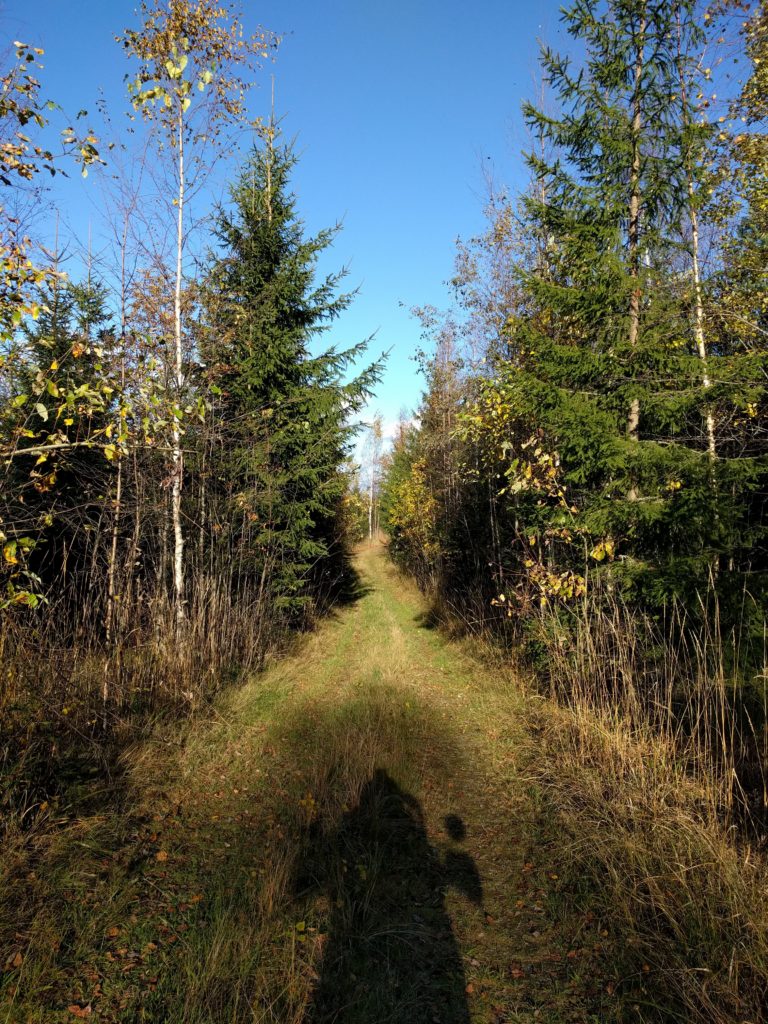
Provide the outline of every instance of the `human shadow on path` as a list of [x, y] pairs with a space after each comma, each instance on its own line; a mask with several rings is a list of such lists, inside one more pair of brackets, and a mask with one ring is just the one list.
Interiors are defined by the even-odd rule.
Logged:
[[[346, 814], [333, 834], [316, 837], [303, 864], [301, 889], [320, 887], [327, 902], [329, 918], [319, 979], [316, 984], [308, 1017], [312, 1024], [381, 1024], [399, 1022], [414, 1024], [469, 1024], [463, 963], [445, 906], [445, 890], [452, 885], [474, 902], [482, 903], [482, 887], [475, 863], [469, 855], [451, 848], [443, 855], [428, 842], [422, 811], [415, 798], [401, 790], [385, 771], [378, 770], [363, 788], [358, 805]], [[463, 839], [465, 830], [460, 818], [449, 816], [444, 823], [452, 846]]]

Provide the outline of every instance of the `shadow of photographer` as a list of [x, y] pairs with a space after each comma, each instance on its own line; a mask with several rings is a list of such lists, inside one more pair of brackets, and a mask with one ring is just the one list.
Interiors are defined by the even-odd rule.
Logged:
[[[327, 901], [329, 923], [324, 939], [323, 955], [308, 1017], [314, 1024], [380, 1024], [406, 1021], [410, 1024], [469, 1024], [464, 967], [445, 904], [445, 891], [454, 886], [479, 906], [482, 902], [482, 884], [474, 861], [466, 852], [450, 849], [443, 854], [429, 843], [419, 801], [401, 789], [381, 768], [365, 783], [357, 806], [345, 814], [333, 832], [314, 837], [299, 873], [301, 890], [320, 890]], [[453, 814], [444, 821], [452, 845], [465, 839], [464, 824]]]

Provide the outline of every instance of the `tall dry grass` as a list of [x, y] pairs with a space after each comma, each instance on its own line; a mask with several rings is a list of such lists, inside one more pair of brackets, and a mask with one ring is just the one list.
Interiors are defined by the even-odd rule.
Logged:
[[768, 679], [765, 669], [746, 668], [740, 649], [747, 626], [724, 637], [717, 603], [710, 595], [694, 620], [680, 602], [675, 602], [661, 621], [628, 605], [612, 591], [597, 587], [571, 611], [541, 607], [528, 633], [546, 651], [546, 674], [550, 695], [579, 715], [586, 712], [607, 728], [628, 732], [643, 742], [650, 737], [666, 763], [673, 763], [705, 790], [713, 817], [761, 831], [765, 829], [768, 804]]
[[748, 680], [727, 669], [739, 661], [721, 633], [716, 611], [694, 630], [683, 609], [676, 606], [661, 625], [631, 609], [612, 594], [600, 594], [567, 616], [546, 606], [531, 626], [531, 635], [545, 652], [548, 695], [541, 694], [533, 703], [532, 726], [538, 742], [529, 769], [561, 827], [562, 854], [576, 885], [588, 885], [625, 954], [624, 975], [628, 989], [646, 972], [656, 981], [645, 1003], [636, 1007], [639, 1019], [758, 1024], [768, 1011], [768, 867], [765, 856], [766, 765], [765, 693], [760, 676]]
[[768, 1016], [768, 673], [754, 668], [754, 633], [750, 658], [744, 657], [748, 625], [725, 633], [714, 594], [703, 595], [695, 615], [676, 601], [661, 622], [629, 605], [613, 590], [594, 579], [585, 600], [567, 607], [528, 599], [517, 616], [490, 617], [487, 595], [435, 593], [430, 618], [453, 635], [469, 635], [478, 654], [493, 664], [513, 662], [528, 693], [530, 745], [525, 774], [542, 801], [540, 842], [555, 847], [569, 914], [580, 894], [606, 924], [605, 940], [619, 964], [621, 979], [615, 994], [634, 1021], [691, 1021], [697, 1024], [761, 1024]]
[[109, 781], [116, 771], [120, 750], [153, 730], [159, 717], [183, 717], [209, 703], [222, 688], [261, 666], [270, 653], [287, 643], [288, 630], [265, 597], [232, 594], [225, 581], [201, 576], [194, 587], [183, 627], [179, 631], [173, 607], [164, 592], [145, 596], [121, 612], [127, 623], [110, 644], [104, 642], [103, 631], [83, 627], [89, 620], [87, 607], [76, 622], [58, 614], [55, 602], [5, 630], [0, 641], [0, 834], [23, 830], [54, 800], [66, 799], [67, 788], [95, 775]]

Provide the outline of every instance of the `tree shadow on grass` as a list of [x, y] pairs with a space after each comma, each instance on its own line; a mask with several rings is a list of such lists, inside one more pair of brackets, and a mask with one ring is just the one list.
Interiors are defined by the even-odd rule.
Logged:
[[[429, 842], [420, 805], [415, 798], [402, 790], [385, 771], [378, 769], [363, 787], [358, 805], [343, 816], [333, 832], [314, 838], [301, 866], [297, 888], [305, 894], [319, 888], [326, 896], [330, 913], [319, 974], [307, 1019], [314, 1024], [376, 1024], [407, 1022], [411, 1024], [469, 1024], [463, 965], [445, 905], [445, 890], [452, 885], [478, 905], [482, 903], [482, 885], [474, 862], [468, 854], [450, 849], [443, 857]], [[464, 839], [464, 825], [455, 815], [445, 821], [447, 834], [454, 843]]]
[[321, 577], [316, 580], [316, 600], [318, 613], [322, 616], [332, 615], [337, 610], [355, 603], [371, 593], [373, 589], [361, 576], [357, 570], [349, 552], [343, 551], [331, 560], [329, 565], [324, 568]]
[[427, 611], [420, 612], [413, 616], [413, 620], [420, 628], [432, 631], [438, 629], [441, 624], [440, 616], [435, 608], [429, 608]]

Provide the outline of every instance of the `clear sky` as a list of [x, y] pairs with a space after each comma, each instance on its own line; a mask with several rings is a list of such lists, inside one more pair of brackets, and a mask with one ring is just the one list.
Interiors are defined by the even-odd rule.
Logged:
[[[302, 215], [311, 231], [340, 220], [344, 224], [324, 269], [349, 264], [349, 285], [360, 287], [360, 295], [330, 336], [335, 343], [353, 342], [377, 332], [371, 351], [392, 350], [386, 374], [374, 404], [391, 423], [402, 406], [417, 406], [421, 386], [412, 357], [419, 342], [419, 326], [408, 312], [413, 305], [445, 305], [456, 237], [467, 237], [481, 227], [485, 169], [492, 170], [496, 181], [518, 189], [526, 181], [520, 153], [526, 142], [519, 105], [534, 92], [539, 37], [556, 46], [565, 43], [556, 0], [475, 0], [474, 4], [452, 0], [265, 0], [261, 3], [244, 0], [248, 20], [284, 35], [274, 64], [263, 69], [253, 102], [257, 112], [268, 112], [271, 74], [275, 75], [276, 107], [288, 135], [296, 137], [300, 160], [294, 180]], [[5, 39], [19, 39], [46, 49], [43, 93], [58, 100], [68, 112], [93, 108], [100, 91], [112, 109], [127, 110], [122, 79], [129, 67], [112, 36], [136, 20], [132, 0], [8, 0], [0, 5], [0, 22]], [[85, 237], [89, 221], [98, 220], [96, 184], [75, 177], [55, 194], [68, 228]]]

